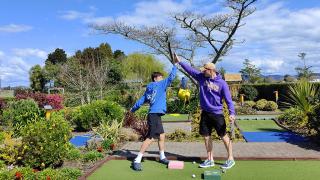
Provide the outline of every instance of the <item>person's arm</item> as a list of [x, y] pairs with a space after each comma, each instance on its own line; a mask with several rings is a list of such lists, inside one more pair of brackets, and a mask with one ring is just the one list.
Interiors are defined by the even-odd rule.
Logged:
[[163, 82], [164, 82], [165, 87], [168, 87], [174, 79], [176, 75], [177, 69], [177, 68], [174, 64], [173, 67], [168, 77], [166, 79], [165, 78]]
[[228, 83], [224, 83], [223, 85], [222, 92], [223, 97], [225, 100], [226, 104], [227, 104], [230, 116], [230, 120], [232, 121], [235, 120], [235, 110], [231, 95], [229, 88], [227, 84]]
[[179, 63], [182, 68], [190, 75], [194, 78], [194, 79], [199, 80], [201, 75], [201, 72], [193, 68], [189, 65], [187, 63], [181, 62], [177, 55], [175, 54], [174, 53], [175, 58], [175, 62]]
[[144, 94], [134, 105], [130, 110], [131, 112], [135, 112], [136, 111], [145, 103], [146, 99], [146, 93], [144, 93]]

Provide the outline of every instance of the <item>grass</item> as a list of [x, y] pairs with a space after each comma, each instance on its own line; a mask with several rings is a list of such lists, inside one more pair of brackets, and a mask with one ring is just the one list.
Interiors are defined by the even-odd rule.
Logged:
[[261, 132], [274, 131], [272, 132], [279, 131], [286, 131], [280, 127], [272, 120], [238, 120], [237, 122], [240, 127], [241, 130], [247, 132]]
[[[273, 179], [290, 180], [303, 180], [318, 179], [320, 176], [320, 161], [237, 161], [235, 166], [224, 174], [222, 174], [222, 180], [269, 180]], [[204, 169], [198, 168], [198, 164], [193, 164], [190, 162], [185, 162], [185, 166], [183, 170], [170, 170], [166, 168], [166, 166], [154, 161], [147, 161], [143, 162], [143, 171], [139, 172], [133, 171], [130, 167], [130, 161], [124, 160], [113, 160], [106, 163], [88, 178], [88, 180], [100, 180], [104, 179], [106, 180], [110, 179], [111, 180], [115, 179], [120, 180], [134, 179], [139, 180], [166, 180], [171, 179], [178, 180], [197, 179], [201, 179], [201, 174], [206, 170], [214, 169], [219, 169], [218, 165], [212, 168]], [[196, 174], [196, 178], [191, 178], [192, 174]]]
[[186, 114], [167, 114], [163, 116], [162, 117], [162, 121], [165, 122], [172, 121], [177, 122], [184, 121], [188, 121], [188, 116], [190, 115]]

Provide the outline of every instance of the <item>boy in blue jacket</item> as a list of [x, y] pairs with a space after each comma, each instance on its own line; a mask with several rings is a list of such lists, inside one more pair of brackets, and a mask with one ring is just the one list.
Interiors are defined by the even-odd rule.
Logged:
[[175, 65], [174, 65], [170, 74], [167, 79], [163, 79], [163, 75], [159, 72], [152, 73], [151, 77], [153, 82], [149, 83], [144, 94], [135, 104], [129, 111], [134, 112], [140, 108], [144, 103], [148, 103], [150, 105], [149, 112], [147, 118], [148, 132], [147, 136], [140, 149], [140, 151], [137, 156], [134, 160], [132, 164], [134, 170], [138, 171], [142, 171], [141, 161], [143, 154], [150, 145], [154, 140], [154, 139], [158, 139], [158, 143], [160, 154], [160, 162], [164, 164], [168, 164], [169, 162], [166, 157], [164, 151], [164, 147], [165, 135], [161, 119], [161, 116], [166, 113], [166, 90], [174, 79], [175, 78], [177, 69]]

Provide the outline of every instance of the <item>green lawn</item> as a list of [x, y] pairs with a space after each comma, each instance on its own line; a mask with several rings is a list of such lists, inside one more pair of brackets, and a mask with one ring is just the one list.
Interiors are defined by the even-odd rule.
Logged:
[[243, 131], [252, 132], [270, 131], [284, 131], [284, 129], [283, 129], [276, 124], [273, 120], [238, 120], [237, 122], [240, 127]]
[[[320, 161], [237, 161], [235, 166], [224, 174], [222, 174], [222, 180], [310, 180], [319, 179], [320, 175]], [[219, 169], [218, 166], [207, 169], [198, 168], [198, 164], [193, 164], [190, 162], [185, 162], [185, 168], [182, 170], [170, 170], [166, 168], [166, 166], [154, 161], [147, 161], [143, 162], [143, 171], [139, 172], [133, 171], [130, 167], [130, 161], [124, 160], [113, 160], [106, 163], [88, 178], [88, 180], [127, 180], [131, 179], [136, 180], [176, 180], [197, 179], [201, 179], [201, 174], [206, 170], [214, 169]], [[196, 178], [191, 178], [192, 174], [196, 174]]]
[[188, 121], [188, 114], [167, 114], [163, 116], [162, 117], [162, 121], [166, 122], [169, 121], [179, 122], [180, 121]]

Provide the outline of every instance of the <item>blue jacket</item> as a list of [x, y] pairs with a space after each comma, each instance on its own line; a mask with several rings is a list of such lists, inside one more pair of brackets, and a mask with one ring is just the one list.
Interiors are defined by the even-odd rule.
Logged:
[[175, 78], [177, 69], [175, 65], [174, 65], [169, 76], [167, 78], [157, 82], [152, 82], [147, 85], [146, 90], [144, 94], [135, 104], [131, 109], [131, 112], [134, 112], [140, 108], [144, 103], [148, 103], [150, 105], [149, 112], [150, 113], [158, 113], [165, 114], [166, 112], [166, 90], [167, 88]]

